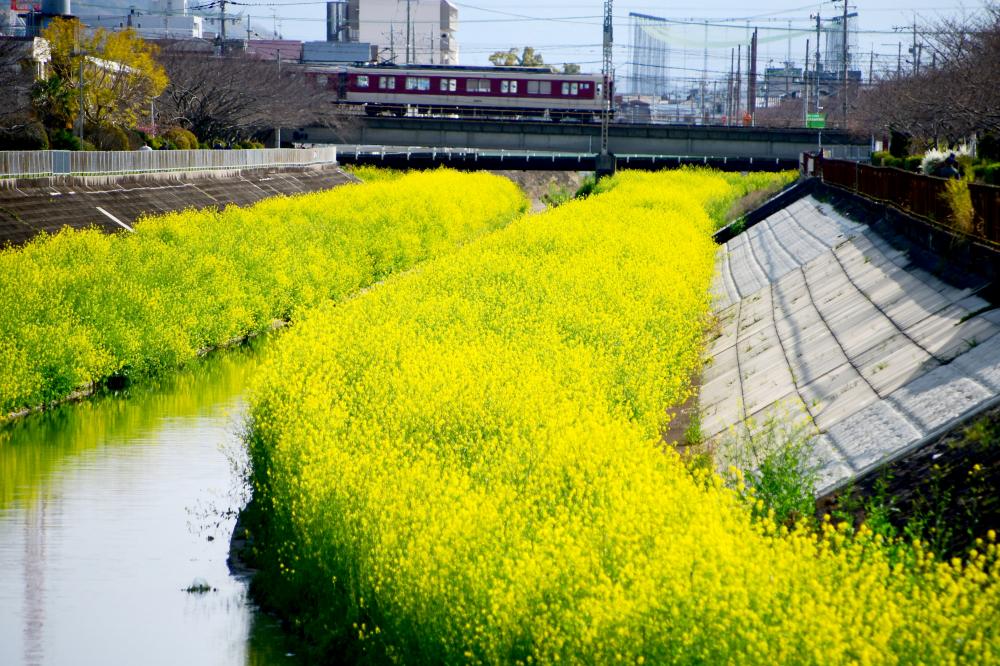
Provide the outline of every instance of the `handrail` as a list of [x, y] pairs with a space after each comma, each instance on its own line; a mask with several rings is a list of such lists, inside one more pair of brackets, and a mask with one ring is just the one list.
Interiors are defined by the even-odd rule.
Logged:
[[972, 229], [960, 228], [955, 223], [952, 211], [945, 196], [948, 179], [914, 173], [891, 167], [879, 167], [858, 162], [826, 158], [810, 155], [806, 159], [812, 166], [813, 173], [821, 178], [823, 182], [849, 190], [869, 199], [888, 204], [908, 213], [945, 227], [952, 231], [1000, 245], [1000, 187], [970, 182], [968, 186], [974, 214]]
[[319, 164], [335, 164], [337, 160], [337, 147], [228, 150], [117, 151], [0, 151], [0, 178], [29, 178], [78, 175], [116, 175], [181, 171], [198, 171], [303, 166]]

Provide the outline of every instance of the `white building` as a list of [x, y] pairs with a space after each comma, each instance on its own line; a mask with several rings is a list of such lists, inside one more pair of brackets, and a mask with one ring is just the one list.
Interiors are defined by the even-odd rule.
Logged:
[[459, 53], [456, 35], [458, 20], [458, 9], [448, 0], [347, 0], [348, 41], [369, 42], [378, 46], [379, 60], [405, 64], [441, 64], [458, 65]]

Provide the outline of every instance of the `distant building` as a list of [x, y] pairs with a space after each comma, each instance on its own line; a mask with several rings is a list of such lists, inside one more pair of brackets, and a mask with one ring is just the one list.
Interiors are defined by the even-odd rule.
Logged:
[[[349, 0], [345, 3], [328, 3], [328, 37], [337, 37], [336, 41], [365, 42], [378, 45], [378, 60], [400, 64], [459, 64], [459, 50], [456, 35], [458, 20], [458, 9], [448, 0]], [[330, 7], [330, 5], [345, 5], [346, 7]]]
[[377, 46], [367, 42], [317, 41], [303, 43], [302, 53], [302, 63], [336, 63], [340, 64], [367, 63], [375, 61], [377, 57]]
[[[90, 27], [111, 30], [134, 29], [139, 36], [145, 39], [200, 39], [207, 36], [204, 29], [205, 19], [201, 16], [188, 13], [187, 0], [153, 0], [145, 10], [137, 9], [133, 5], [119, 12], [114, 9], [101, 7], [105, 13], [98, 14], [81, 15], [81, 20]], [[85, 10], [87, 4], [80, 3]]]
[[757, 105], [765, 107], [774, 106], [784, 99], [790, 99], [802, 96], [803, 88], [803, 72], [802, 68], [791, 63], [784, 63], [783, 67], [767, 67], [762, 81], [758, 82]]

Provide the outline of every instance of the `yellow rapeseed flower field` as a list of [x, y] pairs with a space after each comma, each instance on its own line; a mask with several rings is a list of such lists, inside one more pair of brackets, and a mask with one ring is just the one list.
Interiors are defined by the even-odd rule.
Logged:
[[732, 178], [697, 170], [661, 174], [619, 173], [606, 192], [522, 220], [348, 301], [311, 312], [265, 364], [252, 404], [248, 442], [253, 468], [256, 554], [263, 568], [257, 583], [269, 601], [290, 616], [329, 657], [404, 663], [665, 663], [799, 664], [996, 663], [1000, 656], [1000, 585], [995, 544], [985, 543], [968, 563], [940, 563], [916, 547], [908, 558], [893, 558], [875, 536], [825, 526], [821, 532], [780, 528], [751, 516], [744, 503], [715, 476], [692, 474], [661, 439], [670, 411], [690, 394], [689, 378], [699, 361], [714, 256], [708, 207], [719, 209], [740, 192]]
[[66, 230], [54, 236], [43, 236], [23, 247], [0, 251], [0, 422], [11, 411], [63, 398], [78, 388], [117, 374], [132, 377], [185, 363], [205, 349], [269, 328], [275, 319], [289, 319], [326, 300], [340, 298], [512, 220], [527, 208], [526, 199], [509, 180], [488, 175], [438, 171], [293, 197], [268, 199], [248, 208], [228, 207], [224, 211], [192, 210], [148, 218], [138, 223], [134, 234], [105, 235], [96, 230]]

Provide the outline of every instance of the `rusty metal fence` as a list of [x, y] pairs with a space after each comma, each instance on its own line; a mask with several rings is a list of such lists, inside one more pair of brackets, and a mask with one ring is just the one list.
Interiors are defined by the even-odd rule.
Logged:
[[226, 150], [126, 151], [0, 151], [0, 178], [37, 177], [67, 175], [109, 175], [182, 171], [194, 171], [290, 167], [336, 163], [337, 151], [335, 147]]
[[972, 231], [957, 229], [951, 207], [946, 196], [947, 179], [908, 172], [892, 167], [878, 167], [853, 161], [826, 159], [816, 156], [809, 156], [803, 163], [812, 166], [810, 174], [819, 176], [824, 182], [850, 190], [870, 199], [889, 204], [908, 213], [990, 242], [1000, 244], [1000, 187], [970, 183], [969, 191], [974, 213], [974, 222]]

